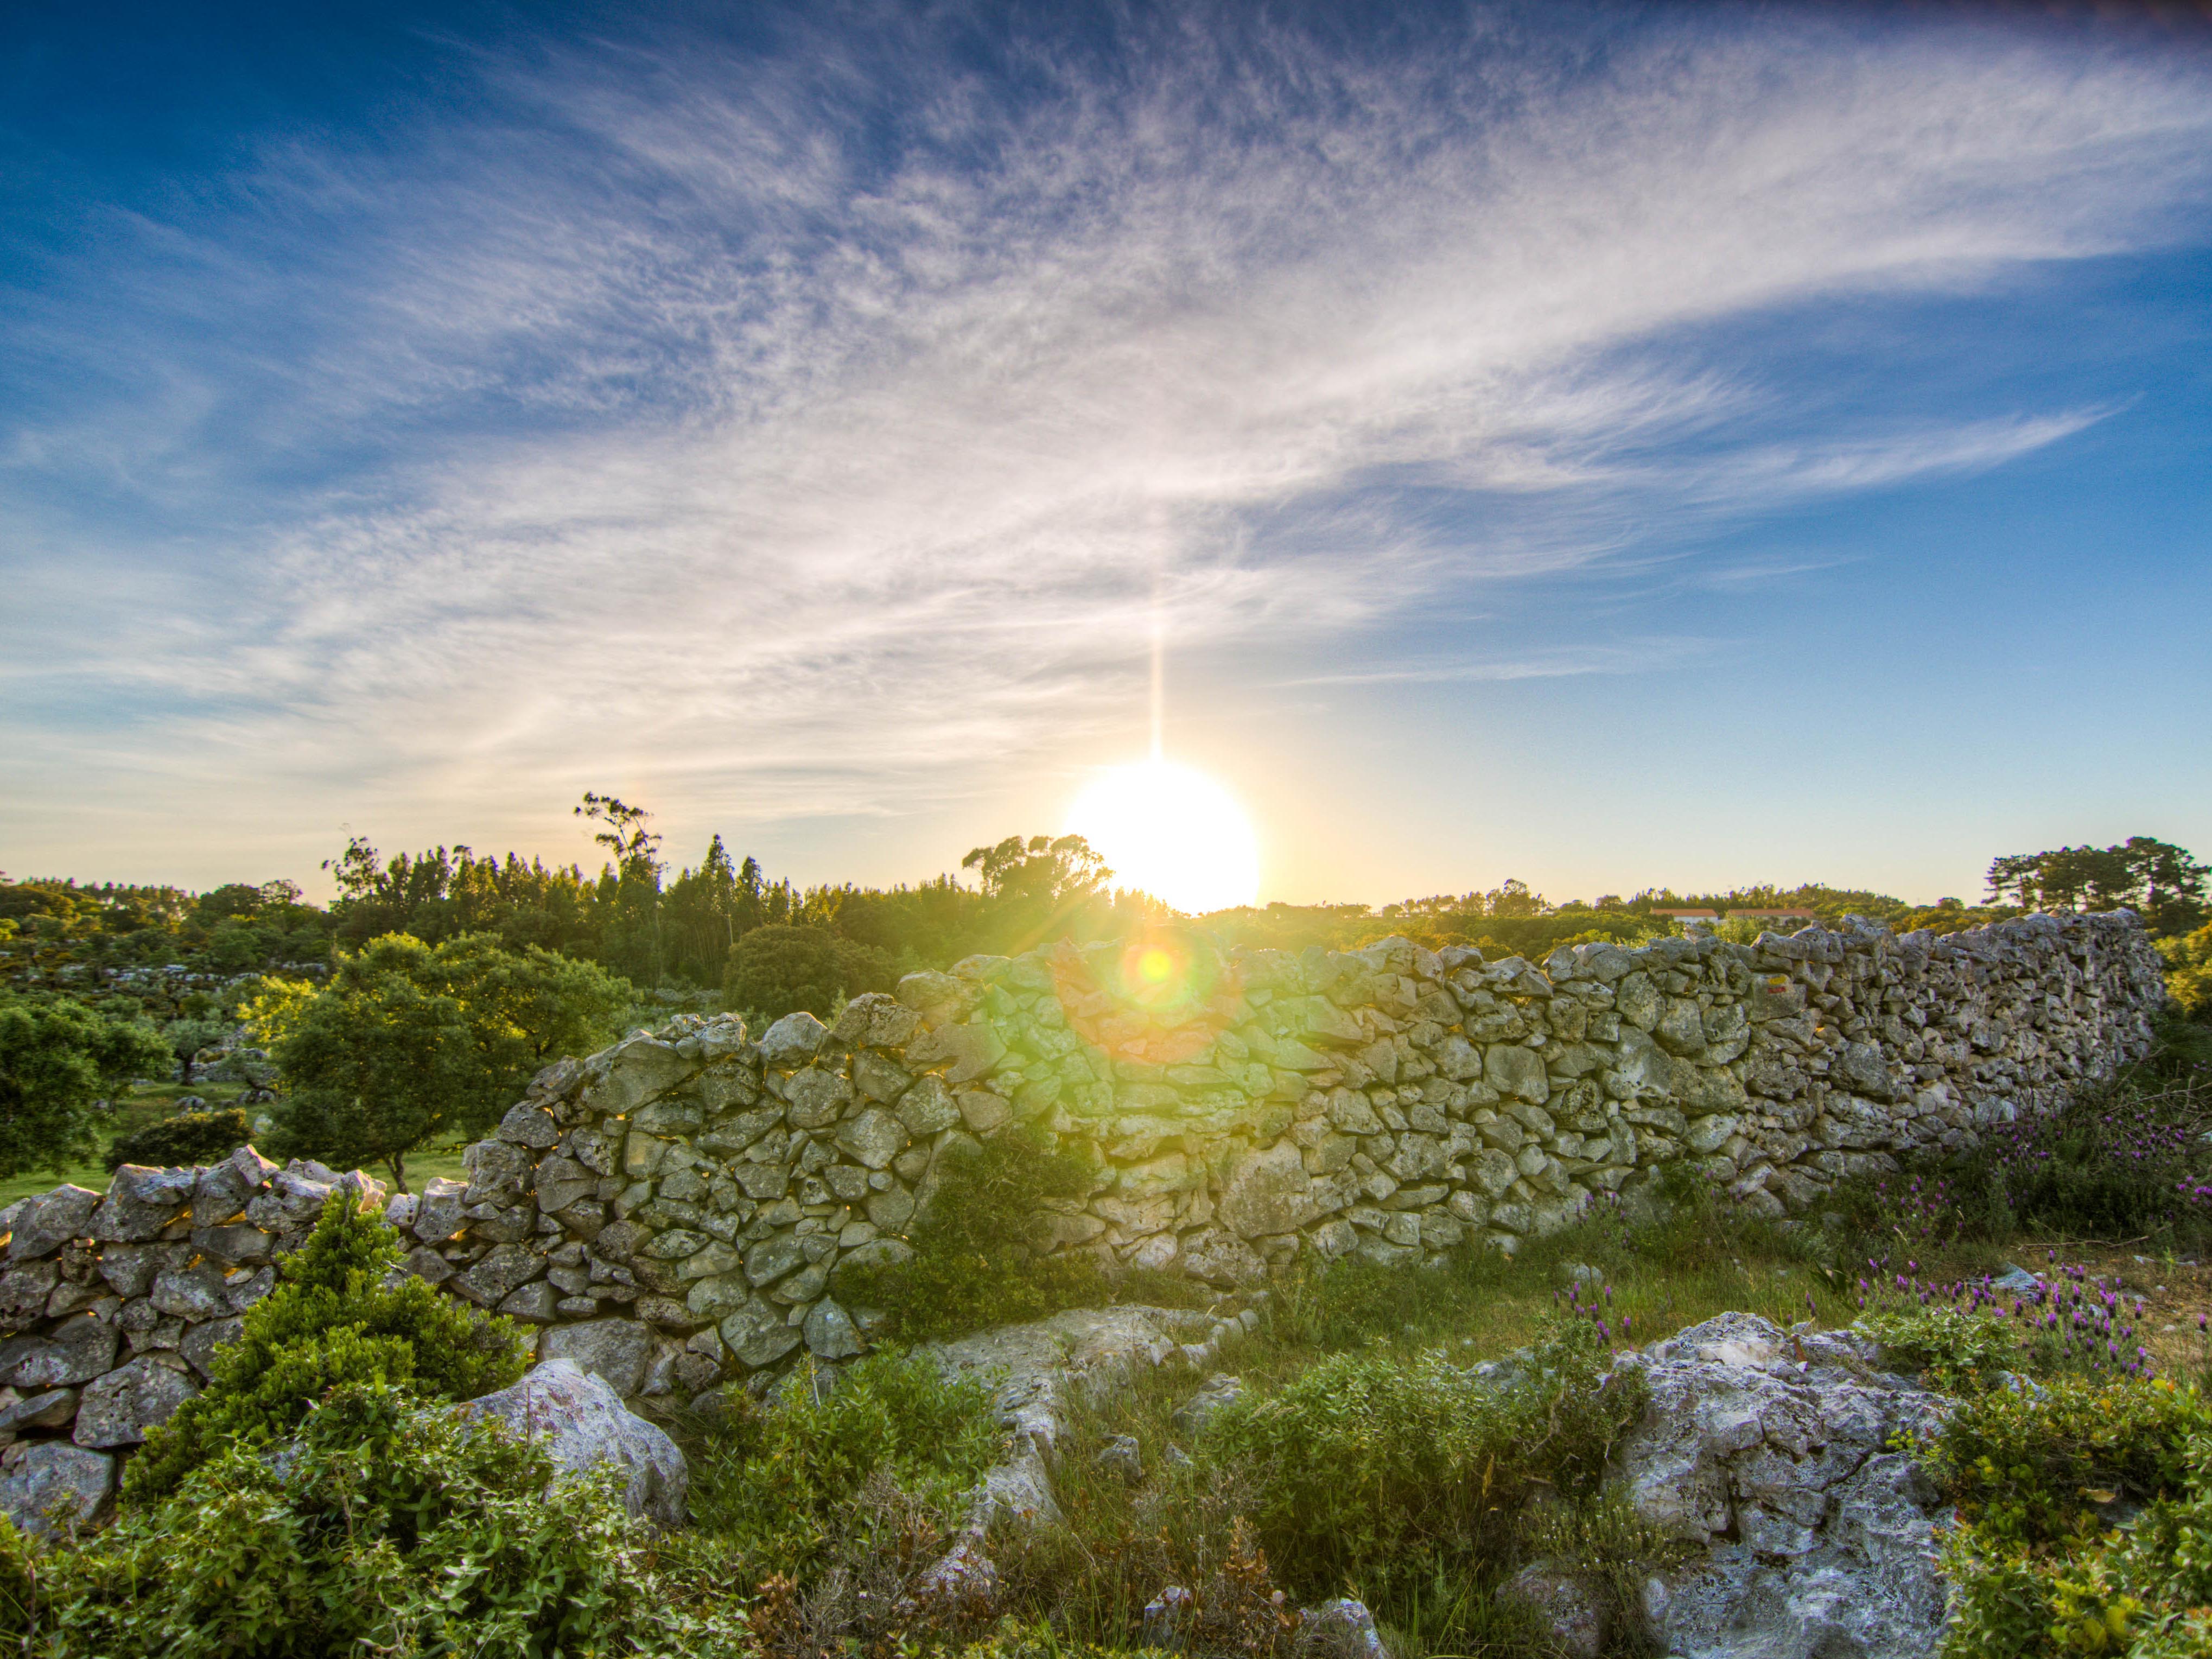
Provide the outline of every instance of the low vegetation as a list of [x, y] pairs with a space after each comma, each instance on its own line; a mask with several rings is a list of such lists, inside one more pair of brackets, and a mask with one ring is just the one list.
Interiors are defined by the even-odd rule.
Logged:
[[956, 1149], [947, 1158], [940, 1186], [907, 1233], [912, 1259], [893, 1264], [841, 1267], [833, 1288], [850, 1304], [883, 1310], [889, 1336], [908, 1341], [956, 1337], [994, 1325], [1036, 1319], [1060, 1309], [1101, 1304], [1115, 1296], [1095, 1258], [1080, 1253], [1047, 1254], [1054, 1205], [1088, 1194], [1092, 1172], [1073, 1155], [1052, 1153], [1023, 1133], [1012, 1131], [976, 1146]]

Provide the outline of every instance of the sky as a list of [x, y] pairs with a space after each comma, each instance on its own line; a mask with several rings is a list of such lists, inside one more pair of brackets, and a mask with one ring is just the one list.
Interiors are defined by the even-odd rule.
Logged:
[[1146, 752], [1153, 639], [1163, 641], [1163, 748], [1231, 791], [1255, 823], [1263, 898], [1378, 902], [1523, 880], [1553, 897], [1799, 880], [1972, 899], [1993, 855], [2147, 833], [2212, 853], [2212, 34], [2181, 24], [2030, 8], [817, 4], [8, 8], [0, 50], [0, 871], [204, 885], [284, 875], [327, 892], [319, 865], [358, 834], [388, 851], [453, 842], [597, 864], [573, 804], [588, 788], [650, 806], [680, 863], [714, 835], [797, 881], [924, 879], [1006, 834], [1060, 830], [1086, 779]]

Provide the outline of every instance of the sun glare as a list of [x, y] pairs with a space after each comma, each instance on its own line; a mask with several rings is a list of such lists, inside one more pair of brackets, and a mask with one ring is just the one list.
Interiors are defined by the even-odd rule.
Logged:
[[1253, 902], [1258, 892], [1258, 863], [1255, 837], [1249, 821], [1233, 797], [1220, 784], [1187, 767], [1155, 760], [1106, 771], [1085, 787], [1072, 808], [1067, 828], [1083, 836], [1114, 871], [1113, 885], [1142, 889], [1179, 911], [1194, 914]]

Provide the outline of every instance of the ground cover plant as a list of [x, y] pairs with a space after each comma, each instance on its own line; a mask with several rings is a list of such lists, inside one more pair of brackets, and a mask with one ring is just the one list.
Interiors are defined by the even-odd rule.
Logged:
[[829, 1561], [853, 1562], [886, 1549], [901, 1550], [917, 1528], [939, 1542], [957, 1528], [974, 1484], [1007, 1449], [988, 1384], [977, 1379], [947, 1380], [928, 1358], [891, 1346], [827, 1376], [804, 1366], [781, 1389], [771, 1407], [734, 1406], [727, 1420], [694, 1443], [692, 1510], [695, 1524], [720, 1540], [743, 1573], [757, 1583], [776, 1575], [809, 1575]]
[[410, 1389], [373, 1381], [347, 1382], [307, 1401], [277, 1455], [252, 1440], [235, 1440], [154, 1501], [127, 1505], [116, 1523], [76, 1548], [37, 1552], [0, 1521], [0, 1637], [20, 1640], [23, 1652], [122, 1659], [339, 1659], [339, 1656], [736, 1655], [744, 1651], [742, 1608], [728, 1601], [708, 1607], [683, 1577], [663, 1569], [647, 1528], [627, 1516], [610, 1478], [558, 1479], [543, 1450], [497, 1428], [430, 1408]]

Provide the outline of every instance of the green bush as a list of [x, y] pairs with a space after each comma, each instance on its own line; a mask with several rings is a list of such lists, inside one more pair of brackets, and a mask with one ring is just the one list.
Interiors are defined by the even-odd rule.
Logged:
[[395, 1275], [401, 1253], [398, 1235], [343, 1189], [331, 1194], [309, 1240], [280, 1264], [278, 1285], [247, 1311], [240, 1339], [216, 1350], [211, 1383], [152, 1433], [125, 1474], [125, 1504], [149, 1503], [173, 1492], [185, 1474], [237, 1446], [265, 1446], [292, 1434], [316, 1401], [340, 1386], [356, 1384], [405, 1389], [427, 1400], [466, 1400], [507, 1385], [520, 1376], [526, 1363], [511, 1321], [484, 1318], [412, 1275]]
[[1362, 1595], [1387, 1595], [1395, 1582], [1430, 1573], [1438, 1563], [1475, 1569], [1505, 1565], [1516, 1548], [1516, 1515], [1539, 1487], [1571, 1500], [1594, 1497], [1610, 1448], [1642, 1411], [1643, 1389], [1633, 1372], [1607, 1376], [1607, 1353], [1594, 1328], [1581, 1321], [1551, 1325], [1505, 1388], [1479, 1381], [1433, 1352], [1407, 1360], [1380, 1350], [1331, 1356], [1266, 1396], [1227, 1407], [1200, 1447], [1205, 1461], [1219, 1470], [1239, 1469], [1255, 1486], [1249, 1516], [1279, 1577], [1302, 1591], [1323, 1595], [1355, 1584]]
[[885, 1508], [880, 1492], [864, 1503], [864, 1489], [887, 1478], [903, 1500], [894, 1507], [910, 1517], [919, 1511], [946, 1530], [957, 1522], [966, 1496], [982, 1473], [1003, 1455], [1006, 1443], [988, 1385], [974, 1378], [946, 1379], [927, 1358], [885, 1349], [842, 1369], [825, 1394], [815, 1392], [822, 1379], [804, 1368], [787, 1383], [772, 1407], [748, 1410], [694, 1452], [690, 1504], [695, 1525], [733, 1546], [756, 1579], [777, 1572], [798, 1574], [832, 1552], [845, 1554], [873, 1547]]
[[115, 1138], [109, 1145], [105, 1164], [112, 1170], [127, 1164], [163, 1168], [214, 1164], [251, 1139], [251, 1131], [242, 1109], [180, 1113]]
[[1887, 1358], [1901, 1362], [1901, 1369], [1923, 1371], [1934, 1386], [1949, 1391], [1966, 1391], [1994, 1384], [1998, 1374], [2021, 1368], [2022, 1347], [2018, 1335], [2000, 1313], [1973, 1312], [1951, 1306], [1909, 1306], [1869, 1313], [1857, 1321], [1855, 1327], [1881, 1344]]
[[2036, 1391], [1996, 1390], [1960, 1401], [1929, 1450], [1929, 1466], [1954, 1497], [1961, 1516], [1990, 1538], [2020, 1547], [2044, 1546], [2075, 1538], [2097, 1523], [2100, 1503], [2129, 1497], [2137, 1501], [2176, 1496], [2187, 1484], [2190, 1437], [2212, 1431], [2212, 1407], [2199, 1390], [2166, 1380], [2098, 1382], [2062, 1376]]
[[[2068, 1380], [2039, 1398], [1997, 1391], [1961, 1405], [1930, 1449], [1932, 1466], [1958, 1499], [1963, 1522], [1944, 1547], [1954, 1614], [1942, 1650], [1948, 1659], [2051, 1659], [2075, 1655], [2127, 1656], [2127, 1659], [2172, 1659], [2212, 1651], [2212, 1407], [2196, 1389], [2142, 1379], [2099, 1387]], [[2124, 1529], [2106, 1529], [2120, 1504], [2142, 1505]]]
[[0, 1542], [0, 1634], [20, 1640], [23, 1651], [131, 1659], [348, 1659], [368, 1653], [422, 1659], [439, 1656], [733, 1655], [743, 1651], [743, 1614], [714, 1608], [659, 1570], [648, 1531], [625, 1514], [611, 1475], [558, 1480], [544, 1450], [501, 1428], [422, 1406], [408, 1390], [357, 1382], [337, 1389], [301, 1417], [282, 1453], [242, 1440], [185, 1475], [166, 1498], [134, 1509], [81, 1547], [27, 1555], [10, 1528]]
[[847, 1304], [884, 1309], [890, 1321], [887, 1334], [904, 1341], [951, 1338], [994, 1325], [1034, 1319], [1065, 1308], [1096, 1304], [1108, 1298], [1109, 1288], [1096, 1259], [1084, 1253], [1045, 1254], [1052, 1204], [1071, 1202], [1089, 1194], [1092, 1176], [1089, 1165], [1073, 1155], [1053, 1153], [1020, 1132], [1008, 1131], [973, 1149], [956, 1147], [947, 1152], [941, 1186], [906, 1236], [915, 1256], [905, 1263], [840, 1267], [834, 1285]]

